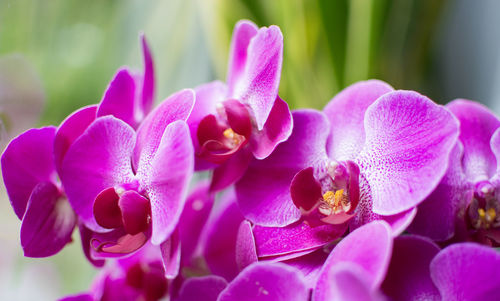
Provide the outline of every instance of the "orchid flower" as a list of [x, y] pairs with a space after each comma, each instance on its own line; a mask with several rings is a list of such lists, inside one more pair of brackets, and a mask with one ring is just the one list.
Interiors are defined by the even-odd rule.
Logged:
[[[275, 249], [267, 253], [268, 256], [308, 249], [311, 251], [342, 235], [348, 226], [353, 229], [374, 220], [383, 219], [390, 224], [395, 235], [401, 233], [411, 221], [415, 214], [415, 207], [427, 197], [437, 185], [446, 171], [448, 157], [458, 137], [458, 124], [452, 114], [424, 96], [412, 91], [393, 91], [391, 87], [383, 82], [372, 80], [352, 85], [337, 95], [324, 109], [324, 113], [311, 110], [298, 110], [293, 113], [294, 129], [289, 139], [278, 146], [271, 156], [264, 160], [254, 160], [243, 177], [236, 185], [238, 204], [244, 216], [256, 225], [253, 230], [257, 241], [259, 235], [256, 230], [264, 232], [269, 236], [287, 237], [286, 232], [309, 232], [310, 243], [302, 233], [300, 240], [290, 239], [286, 250], [278, 246], [283, 240], [262, 240]], [[314, 231], [331, 231], [334, 237], [317, 236]]]
[[259, 28], [251, 21], [239, 21], [235, 27], [231, 44], [227, 84], [216, 81], [196, 88], [196, 104], [188, 121], [195, 148], [197, 169], [214, 168], [211, 190], [220, 190], [232, 184], [242, 176], [252, 157], [263, 159], [269, 156], [277, 145], [288, 138], [292, 129], [291, 115], [287, 104], [277, 96], [281, 72], [283, 45], [283, 39], [280, 29], [276, 26]]
[[153, 244], [171, 247], [178, 242], [178, 235], [174, 235], [174, 241], [167, 240], [174, 232], [184, 205], [187, 192], [187, 186], [191, 178], [193, 166], [193, 151], [186, 122], [194, 101], [194, 93], [190, 90], [183, 90], [171, 96], [146, 117], [136, 132], [130, 125], [112, 116], [99, 117], [73, 142], [66, 152], [62, 161], [60, 174], [64, 189], [73, 208], [86, 227], [93, 231], [90, 240], [94, 257], [122, 256], [138, 249], [150, 238]]
[[500, 245], [500, 174], [499, 170], [500, 154], [500, 120], [484, 106], [468, 100], [458, 99], [448, 104], [447, 108], [456, 116], [460, 123], [460, 133], [459, 140], [449, 160], [449, 167], [443, 179], [435, 190], [419, 207], [419, 212], [410, 228], [412, 232], [430, 237], [435, 240], [444, 241], [454, 237], [457, 241], [472, 240], [491, 245]]

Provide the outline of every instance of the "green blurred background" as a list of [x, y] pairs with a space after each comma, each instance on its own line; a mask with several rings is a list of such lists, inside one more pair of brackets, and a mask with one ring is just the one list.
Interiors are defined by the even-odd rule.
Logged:
[[[60, 123], [68, 113], [84, 105], [98, 102], [117, 68], [124, 65], [142, 69], [138, 37], [140, 30], [145, 32], [154, 56], [157, 80], [156, 102], [179, 89], [193, 87], [208, 81], [225, 78], [230, 38], [234, 24], [241, 18], [252, 20], [260, 26], [279, 25], [284, 35], [284, 58], [280, 94], [293, 108], [312, 107], [320, 109], [341, 89], [356, 81], [372, 78], [385, 80], [396, 88], [416, 90], [442, 104], [457, 96], [453, 91], [459, 85], [463, 97], [475, 98], [474, 90], [463, 88], [471, 81], [463, 76], [450, 84], [446, 74], [461, 74], [452, 68], [480, 50], [471, 49], [456, 60], [446, 61], [460, 45], [455, 43], [467, 43], [467, 39], [452, 41], [445, 38], [456, 23], [465, 1], [411, 0], [394, 1], [384, 0], [182, 0], [160, 1], [128, 0], [50, 0], [0, 0], [0, 116], [6, 126], [2, 130], [3, 145], [12, 137], [29, 127]], [[75, 242], [52, 259], [23, 259], [19, 241], [19, 222], [14, 215], [2, 189], [2, 199], [0, 203], [0, 300], [49, 299], [84, 290], [88, 287], [95, 272], [85, 261], [80, 249], [78, 235], [74, 235]], [[475, 38], [474, 32], [463, 30], [461, 34]]]

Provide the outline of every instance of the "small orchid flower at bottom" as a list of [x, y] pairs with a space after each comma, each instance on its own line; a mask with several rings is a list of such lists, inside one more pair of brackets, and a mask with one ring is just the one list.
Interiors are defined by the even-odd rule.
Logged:
[[93, 232], [90, 239], [91, 251], [94, 256], [106, 257], [121, 256], [136, 251], [151, 238], [153, 244], [158, 245], [171, 241], [166, 241], [175, 231], [185, 200], [188, 185], [193, 171], [193, 151], [187, 126], [185, 122], [192, 108], [194, 97], [192, 90], [184, 90], [169, 97], [144, 120], [136, 133], [128, 124], [111, 116], [98, 117], [69, 148], [64, 157], [61, 167], [61, 179], [71, 205], [86, 227]]
[[56, 127], [46, 127], [38, 129], [31, 129], [13, 139], [2, 154], [1, 160], [2, 174], [7, 192], [14, 211], [22, 222], [21, 231], [21, 243], [26, 257], [44, 257], [51, 256], [57, 253], [68, 243], [72, 241], [71, 236], [77, 222], [77, 218], [66, 198], [61, 186], [57, 179], [57, 175], [54, 160], [53, 147], [56, 131]]

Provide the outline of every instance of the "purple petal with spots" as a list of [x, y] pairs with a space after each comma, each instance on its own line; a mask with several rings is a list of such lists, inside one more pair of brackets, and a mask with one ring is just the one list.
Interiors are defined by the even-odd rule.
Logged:
[[126, 68], [122, 68], [117, 72], [107, 88], [97, 110], [97, 117], [111, 115], [122, 120], [134, 128], [136, 128], [138, 121], [135, 116], [136, 110], [136, 105], [135, 101], [136, 89], [137, 89], [133, 74]]
[[264, 226], [284, 226], [297, 221], [300, 217], [300, 212], [292, 202], [290, 194], [290, 184], [295, 174], [304, 168], [324, 163], [327, 159], [325, 148], [329, 125], [324, 115], [320, 112], [313, 110], [300, 110], [293, 112], [294, 127], [292, 134], [288, 140], [277, 147], [271, 156], [263, 160], [253, 160], [242, 179], [236, 183], [236, 190], [238, 203], [245, 217], [256, 224]]
[[305, 284], [305, 280], [300, 271], [292, 267], [279, 263], [272, 263], [258, 262], [249, 266], [238, 275], [220, 294], [219, 301], [244, 301], [248, 300], [257, 301], [300, 301], [308, 300], [309, 293]]
[[180, 119], [169, 124], [166, 128], [159, 144], [154, 153], [154, 157], [150, 160], [144, 160], [137, 172], [141, 185], [146, 191], [151, 203], [152, 223], [152, 235], [151, 239], [153, 244], [158, 245], [165, 241], [174, 230], [177, 225], [185, 203], [187, 194], [188, 186], [193, 173], [194, 163], [194, 155], [187, 124]]
[[15, 213], [19, 219], [22, 219], [32, 192], [36, 185], [42, 182], [47, 182], [56, 183], [56, 177], [55, 167], [53, 159], [53, 145], [56, 129], [55, 127], [46, 127], [38, 129], [33, 129], [29, 130], [15, 138], [11, 141], [3, 153], [1, 159], [1, 163], [2, 175], [8, 196]]
[[68, 150], [62, 164], [61, 173], [61, 180], [70, 203], [77, 214], [91, 230], [98, 231], [104, 230], [96, 223], [93, 213], [93, 206], [96, 196], [103, 190], [119, 184], [130, 183], [134, 178], [130, 161], [135, 142], [135, 133], [133, 129], [122, 121], [111, 116], [106, 116], [99, 118], [89, 126], [85, 132], [74, 142]]
[[363, 148], [365, 141], [364, 119], [367, 108], [377, 99], [384, 94], [394, 90], [391, 86], [379, 80], [370, 80], [356, 83], [348, 87], [335, 96], [325, 107], [323, 111], [329, 120], [331, 125], [331, 131], [327, 145], [327, 150], [330, 157], [339, 160], [353, 160]]
[[500, 255], [497, 250], [484, 246], [473, 243], [460, 243], [448, 247], [437, 254], [430, 264], [430, 268], [431, 276], [440, 293], [443, 300], [496, 300], [500, 286]]
[[234, 86], [241, 78], [245, 72], [245, 68], [247, 64], [248, 52], [248, 47], [251, 40], [258, 33], [258, 28], [253, 22], [246, 20], [240, 20], [235, 26], [232, 37], [229, 62], [227, 77], [227, 82], [229, 86]]
[[464, 146], [464, 150], [462, 162], [466, 176], [470, 180], [474, 182], [488, 179], [495, 173], [497, 164], [495, 156], [490, 147], [490, 140], [492, 135], [500, 126], [500, 120], [486, 107], [476, 102], [462, 99], [458, 99], [451, 102], [446, 106], [458, 119], [460, 123], [460, 134], [459, 139]]
[[[186, 121], [193, 107], [195, 95], [193, 91], [189, 89], [182, 90], [170, 96], [152, 111], [141, 124], [137, 131], [137, 141], [133, 158], [133, 165], [135, 170], [139, 170], [141, 164], [151, 164], [151, 161], [160, 144], [165, 128], [171, 123], [178, 120]], [[190, 137], [188, 141], [192, 141]]]
[[[451, 113], [424, 96], [412, 91], [396, 91], [385, 94], [368, 108], [365, 115], [366, 144], [364, 149], [356, 160], [363, 175], [366, 179], [373, 198], [373, 213], [385, 215], [393, 215], [409, 209], [417, 205], [435, 189], [447, 169], [449, 155], [458, 138], [458, 123]], [[360, 187], [362, 192], [367, 187]]]
[[382, 283], [389, 265], [392, 249], [393, 241], [390, 227], [385, 222], [379, 221], [375, 221], [359, 228], [352, 232], [337, 245], [330, 254], [325, 262], [319, 277], [317, 286], [313, 293], [315, 300], [326, 300], [327, 294], [326, 288], [329, 284], [329, 273], [336, 265], [342, 262], [348, 262], [357, 265], [366, 272], [366, 279], [371, 289], [376, 289]]
[[382, 286], [382, 291], [394, 301], [401, 300], [440, 300], [440, 295], [432, 281], [429, 268], [430, 262], [439, 251], [439, 247], [426, 238], [415, 236], [399, 236], [394, 241], [393, 254], [387, 275]]
[[213, 275], [209, 275], [210, 276], [188, 278], [190, 279], [185, 281], [180, 290], [179, 296], [177, 301], [196, 301], [200, 300], [211, 301], [216, 301], [219, 295], [226, 287], [228, 283], [224, 278], [217, 276]]
[[412, 233], [422, 235], [438, 241], [444, 241], [451, 238], [455, 231], [455, 224], [460, 207], [467, 205], [464, 201], [468, 199], [466, 180], [462, 165], [463, 151], [462, 143], [458, 142], [450, 155], [448, 169], [445, 175], [437, 187], [426, 200], [419, 205], [416, 217], [408, 229]]
[[293, 123], [292, 116], [287, 103], [277, 96], [268, 118], [262, 130], [253, 132], [251, 138], [250, 146], [251, 146], [253, 154], [257, 159], [264, 159], [270, 155], [278, 144], [288, 139], [292, 132]]
[[90, 106], [84, 107], [74, 112], [65, 119], [58, 128], [56, 134], [54, 141], [54, 154], [56, 169], [61, 174], [61, 167], [65, 154], [71, 145], [87, 128], [96, 118], [96, 114], [98, 107], [97, 105], [92, 105]]
[[21, 231], [21, 244], [23, 248], [25, 257], [45, 257], [53, 255], [59, 252], [67, 243], [71, 241], [71, 236], [76, 223], [76, 217], [72, 209], [67, 200], [63, 198], [61, 193], [55, 185], [49, 182], [40, 182], [33, 190], [22, 222]]
[[235, 81], [229, 80], [229, 96], [239, 100], [243, 103], [248, 105], [252, 110], [258, 130], [262, 130], [268, 118], [277, 97], [281, 73], [281, 68], [283, 56], [283, 36], [278, 26], [271, 26], [268, 28], [260, 28], [257, 33], [249, 42], [243, 74], [240, 74]]

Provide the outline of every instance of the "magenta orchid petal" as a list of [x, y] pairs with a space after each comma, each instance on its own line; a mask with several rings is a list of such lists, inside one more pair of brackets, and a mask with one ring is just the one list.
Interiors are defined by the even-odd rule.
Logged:
[[81, 108], [70, 115], [61, 123], [62, 124], [58, 127], [54, 141], [54, 153], [56, 169], [60, 174], [61, 171], [61, 167], [65, 154], [71, 145], [87, 128], [96, 118], [98, 106], [96, 105], [92, 105]]
[[258, 28], [253, 22], [245, 20], [240, 20], [235, 26], [231, 43], [229, 63], [227, 77], [227, 81], [229, 86], [234, 86], [241, 78], [244, 74], [248, 56], [248, 46], [251, 40], [258, 33]]
[[348, 87], [335, 96], [325, 107], [323, 111], [329, 120], [331, 125], [331, 131], [327, 145], [327, 150], [330, 157], [339, 160], [353, 160], [362, 149], [365, 143], [365, 135], [364, 122], [366, 109], [381, 96], [394, 90], [391, 86], [384, 82], [377, 80], [369, 80], [356, 83]]
[[246, 148], [242, 148], [231, 156], [225, 162], [214, 169], [212, 177], [211, 188], [210, 186], [211, 191], [219, 191], [226, 188], [234, 183], [240, 179], [245, 173], [251, 161], [252, 157], [250, 151]]
[[497, 250], [484, 246], [473, 243], [461, 243], [447, 247], [435, 256], [430, 265], [431, 276], [440, 293], [443, 300], [495, 300], [497, 296], [500, 285], [500, 255]]
[[201, 300], [210, 301], [216, 301], [220, 293], [225, 289], [228, 284], [226, 280], [222, 277], [213, 275], [201, 277], [195, 277], [187, 279], [183, 284], [179, 293], [179, 297], [175, 300], [180, 301], [197, 301]]
[[25, 213], [27, 205], [33, 190], [38, 183], [45, 182], [55, 183], [56, 179], [56, 175], [53, 158], [53, 145], [56, 129], [55, 127], [45, 127], [38, 129], [31, 129], [13, 139], [2, 154], [1, 161], [2, 177], [13, 209], [18, 218], [22, 219]]
[[246, 267], [254, 262], [258, 262], [257, 253], [255, 239], [252, 231], [252, 227], [250, 223], [245, 220], [240, 225], [238, 230], [238, 234], [235, 248], [236, 256], [236, 262], [239, 269], [242, 270]]
[[426, 238], [415, 236], [400, 236], [395, 239], [391, 261], [386, 277], [382, 286], [383, 292], [393, 300], [440, 300], [439, 292], [433, 283], [430, 274], [429, 266], [431, 261], [439, 251], [439, 247]]
[[239, 100], [243, 103], [248, 105], [252, 109], [258, 130], [262, 130], [267, 119], [271, 111], [277, 96], [281, 73], [281, 68], [283, 56], [283, 36], [278, 26], [271, 26], [268, 28], [260, 28], [255, 36], [250, 40], [247, 51], [244, 71], [235, 82], [229, 81], [229, 96]]
[[[139, 170], [142, 164], [148, 165], [152, 163], [148, 162], [153, 159], [155, 153], [159, 146], [166, 127], [171, 123], [178, 120], [186, 121], [193, 107], [194, 101], [194, 92], [189, 89], [184, 89], [170, 96], [158, 106], [146, 117], [137, 130], [137, 141], [133, 158], [133, 165], [135, 170]], [[190, 137], [188, 141], [192, 141]]]
[[244, 301], [248, 300], [257, 301], [303, 301], [308, 299], [309, 292], [305, 284], [305, 280], [300, 271], [294, 268], [281, 263], [256, 262], [245, 269], [222, 291], [219, 297], [218, 301]]
[[140, 34], [140, 38], [143, 52], [144, 70], [142, 87], [141, 104], [142, 110], [145, 116], [150, 112], [153, 105], [154, 99], [155, 83], [154, 66], [152, 57], [150, 49], [144, 34]]
[[121, 195], [119, 200], [118, 205], [121, 211], [121, 215], [123, 224], [125, 230], [128, 234], [135, 235], [147, 231], [149, 227], [148, 222], [149, 217], [150, 219], [150, 207], [149, 200], [140, 194], [135, 191], [130, 190], [125, 192]]
[[194, 165], [194, 154], [187, 124], [180, 119], [169, 124], [166, 128], [154, 156], [151, 160], [145, 160], [137, 172], [141, 185], [146, 191], [151, 203], [152, 225], [152, 243], [158, 245], [165, 241], [174, 230], [177, 224], [186, 200], [188, 185], [192, 177]]
[[244, 219], [236, 203], [234, 193], [231, 189], [226, 193], [214, 213], [210, 218], [205, 228], [202, 241], [203, 249], [203, 255], [209, 269], [213, 274], [221, 276], [229, 281], [235, 277], [239, 271], [236, 261], [236, 255], [235, 251], [239, 226]]
[[467, 193], [465, 175], [462, 167], [463, 149], [462, 143], [458, 141], [449, 157], [449, 166], [447, 171], [440, 183], [427, 199], [419, 205], [417, 215], [408, 230], [412, 233], [422, 235], [438, 241], [444, 241], [450, 239], [455, 232], [455, 225], [460, 207], [464, 205], [464, 201], [469, 199], [473, 196]]
[[49, 182], [43, 182], [34, 187], [22, 222], [21, 231], [21, 244], [23, 248], [25, 257], [45, 257], [53, 255], [60, 251], [67, 243], [71, 241], [71, 236], [76, 223], [76, 217], [67, 200], [63, 198], [58, 188], [53, 184]]
[[97, 224], [93, 215], [93, 204], [98, 194], [105, 189], [121, 184], [133, 182], [134, 178], [130, 161], [136, 138], [134, 130], [124, 122], [111, 116], [106, 116], [99, 118], [89, 126], [85, 132], [74, 142], [67, 152], [62, 165], [60, 176], [69, 201], [77, 214], [91, 230], [102, 231], [102, 227]]
[[79, 222], [78, 228], [79, 228], [81, 243], [83, 251], [85, 256], [89, 261], [90, 263], [96, 267], [101, 267], [104, 265], [105, 261], [101, 259], [97, 259], [93, 257], [95, 253], [93, 248], [91, 244], [93, 237], [94, 232], [89, 229], [81, 222]]
[[95, 301], [94, 295], [90, 293], [80, 293], [82, 294], [78, 294], [64, 297], [60, 299], [57, 300], [59, 301]]
[[223, 102], [223, 105], [227, 116], [227, 120], [230, 127], [236, 133], [245, 137], [249, 137], [252, 131], [252, 126], [249, 113], [247, 108], [241, 103], [237, 100], [233, 99], [230, 99]]
[[367, 274], [367, 279], [369, 284], [372, 289], [379, 287], [383, 280], [389, 265], [392, 249], [393, 242], [391, 229], [385, 222], [379, 221], [374, 221], [359, 228], [352, 232], [335, 247], [325, 262], [318, 280], [317, 288], [313, 292], [315, 300], [325, 300], [326, 291], [324, 289], [328, 284], [329, 279], [328, 275], [333, 268], [340, 262], [350, 262], [362, 268]]
[[137, 122], [135, 114], [136, 108], [135, 98], [137, 89], [135, 80], [133, 74], [126, 68], [122, 68], [117, 72], [107, 88], [97, 110], [97, 117], [100, 117], [110, 115], [122, 120], [134, 128], [137, 126]]
[[165, 271], [165, 277], [168, 279], [174, 279], [178, 275], [180, 267], [181, 255], [181, 243], [178, 229], [176, 229], [168, 239], [164, 242], [160, 244], [161, 253], [162, 257], [163, 264]]
[[447, 169], [449, 155], [458, 138], [458, 123], [451, 113], [424, 96], [412, 91], [395, 91], [383, 95], [366, 110], [365, 121], [366, 145], [362, 152], [356, 160], [369, 186], [360, 189], [370, 189], [373, 199], [373, 213], [385, 215], [392, 215], [414, 207], [430, 194], [438, 184]]
[[292, 115], [289, 109], [288, 104], [279, 97], [277, 97], [272, 108], [268, 118], [262, 130], [253, 132], [251, 138], [251, 146], [253, 154], [257, 159], [263, 159], [269, 156], [274, 150], [278, 144], [287, 140], [292, 132], [293, 124]]
[[214, 194], [209, 192], [209, 181], [200, 181], [188, 197], [181, 216], [179, 220], [179, 229], [180, 239], [182, 243], [182, 257], [181, 255], [182, 265], [189, 265], [193, 255], [196, 255], [200, 235], [206, 223], [214, 203]]
[[490, 146], [495, 156], [497, 163], [496, 171], [497, 175], [497, 177], [500, 171], [500, 128], [495, 131], [490, 140]]
[[311, 253], [298, 257], [282, 261], [286, 264], [296, 268], [301, 271], [305, 278], [308, 288], [314, 288], [317, 282], [322, 266], [329, 254], [329, 249], [324, 247], [317, 250]]
[[497, 164], [495, 156], [490, 146], [490, 138], [493, 134], [500, 126], [500, 120], [488, 109], [479, 103], [462, 99], [458, 99], [451, 102], [446, 106], [458, 119], [460, 123], [460, 134], [459, 138], [464, 147], [464, 152], [462, 162], [467, 178], [475, 182], [489, 179], [495, 173]]
[[263, 160], [253, 160], [242, 179], [236, 183], [236, 190], [238, 203], [245, 217], [256, 224], [264, 226], [284, 226], [297, 221], [300, 217], [300, 212], [293, 203], [290, 194], [290, 184], [296, 173], [307, 167], [324, 163], [327, 159], [325, 148], [329, 125], [325, 116], [320, 112], [313, 110], [300, 110], [293, 112], [294, 128], [292, 134], [288, 140], [277, 147], [271, 156]]
[[395, 237], [403, 233], [412, 222], [417, 214], [418, 210], [415, 206], [414, 208], [409, 209], [400, 213], [394, 215], [384, 216], [377, 216], [382, 220], [388, 223], [391, 228], [393, 232], [393, 236]]
[[85, 252], [85, 244], [89, 244], [89, 258], [93, 261], [101, 260], [101, 259], [122, 257], [125, 255], [136, 251], [146, 244], [149, 238], [146, 234], [142, 233], [131, 235], [126, 233], [122, 227], [111, 231], [102, 233], [89, 230], [87, 233], [82, 232], [82, 228], [80, 228]]
[[314, 169], [311, 167], [307, 167], [296, 174], [293, 178], [290, 185], [290, 190], [291, 198], [294, 203], [296, 207], [302, 210], [307, 211], [311, 210], [317, 204], [318, 200], [322, 200], [322, 190], [321, 185], [314, 176]]
[[253, 231], [257, 248], [257, 253], [259, 257], [265, 257], [274, 256], [310, 250], [311, 252], [338, 238], [343, 235], [348, 225], [334, 225], [326, 224], [321, 226], [313, 227], [304, 222], [298, 222], [285, 227], [270, 227], [254, 226]]

